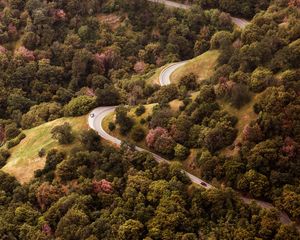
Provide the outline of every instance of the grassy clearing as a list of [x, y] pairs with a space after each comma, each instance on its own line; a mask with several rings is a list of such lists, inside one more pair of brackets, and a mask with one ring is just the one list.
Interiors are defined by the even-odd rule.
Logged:
[[213, 75], [215, 68], [217, 64], [217, 60], [220, 54], [220, 52], [216, 50], [211, 50], [213, 51], [208, 51], [197, 57], [189, 61], [183, 66], [179, 68], [171, 74], [171, 82], [176, 83], [178, 83], [181, 78], [191, 73], [194, 73], [198, 78], [199, 83], [201, 81], [209, 78]]
[[[74, 146], [79, 144], [78, 136], [82, 130], [89, 128], [86, 121], [86, 116], [80, 116], [82, 117], [70, 118], [62, 118], [46, 123], [34, 128], [27, 130], [22, 131], [26, 134], [26, 138], [21, 141], [20, 144], [10, 149], [11, 156], [8, 160], [7, 164], [2, 168], [2, 170], [13, 175], [22, 183], [28, 182], [33, 176], [35, 170], [43, 168], [45, 161], [45, 157], [41, 158], [38, 155], [39, 150], [43, 148], [47, 151], [54, 148], [61, 149], [66, 151], [70, 150]], [[64, 122], [68, 122], [72, 127], [76, 140], [72, 144], [68, 145], [59, 145], [58, 142], [51, 138], [51, 131], [53, 127], [63, 124]]]

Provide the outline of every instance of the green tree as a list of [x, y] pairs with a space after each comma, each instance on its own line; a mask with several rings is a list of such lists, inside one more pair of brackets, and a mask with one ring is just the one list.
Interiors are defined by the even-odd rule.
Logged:
[[124, 240], [133, 240], [140, 239], [143, 235], [143, 233], [144, 225], [140, 222], [136, 220], [130, 219], [123, 224], [119, 227], [118, 231], [118, 235], [119, 239]]
[[69, 144], [73, 142], [74, 138], [72, 131], [72, 128], [70, 124], [66, 122], [63, 124], [55, 127], [51, 130], [52, 138], [58, 140], [59, 144]]

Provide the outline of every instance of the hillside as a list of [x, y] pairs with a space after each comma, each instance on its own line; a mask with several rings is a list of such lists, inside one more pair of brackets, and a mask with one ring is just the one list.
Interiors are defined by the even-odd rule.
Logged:
[[[17, 180], [23, 183], [29, 182], [33, 177], [35, 171], [44, 167], [45, 161], [45, 157], [39, 157], [38, 153], [42, 148], [47, 152], [52, 149], [56, 149], [68, 152], [71, 148], [79, 145], [78, 137], [80, 132], [87, 128], [86, 120], [87, 116], [80, 116], [82, 117], [68, 118], [62, 118], [46, 123], [34, 128], [27, 130], [23, 131], [26, 136], [18, 145], [14, 147], [9, 150], [11, 154], [6, 165], [1, 169], [4, 171], [15, 176]], [[76, 139], [72, 144], [68, 145], [59, 145], [57, 141], [52, 138], [51, 130], [56, 126], [57, 126], [62, 124], [66, 122], [70, 123], [71, 126]]]
[[208, 79], [213, 76], [215, 69], [217, 65], [217, 60], [220, 55], [219, 51], [217, 50], [211, 50], [213, 51], [208, 51], [190, 60], [183, 66], [179, 68], [171, 74], [170, 78], [172, 83], [178, 84], [180, 80], [184, 77], [189, 74], [194, 74], [197, 78], [197, 82], [200, 83], [202, 79], [203, 80]]
[[73, 0], [46, 1], [32, 0], [0, 0], [0, 226], [0, 239], [45, 240], [226, 240], [300, 240], [300, 86], [300, 6], [297, 0], [256, 1], [220, 0], [89, 0], [85, 1]]

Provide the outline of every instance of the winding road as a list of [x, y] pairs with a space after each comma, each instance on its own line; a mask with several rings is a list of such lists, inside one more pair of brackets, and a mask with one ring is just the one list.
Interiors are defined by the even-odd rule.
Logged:
[[[149, 2], [158, 3], [162, 4], [168, 7], [175, 8], [185, 9], [186, 10], [191, 8], [192, 6], [193, 5], [179, 3], [171, 1], [165, 0], [148, 0]], [[233, 17], [231, 15], [231, 19], [234, 24], [241, 28], [244, 28], [249, 22], [247, 20], [239, 18]]]
[[[119, 146], [120, 146], [122, 141], [109, 134], [103, 129], [102, 123], [105, 117], [115, 111], [116, 106], [110, 106], [108, 107], [99, 107], [90, 112], [88, 119], [88, 123], [89, 127], [95, 130], [100, 136], [106, 140]], [[183, 62], [174, 63], [165, 68], [160, 74], [159, 79], [160, 85], [163, 86], [170, 84], [170, 77], [173, 72], [180, 67], [181, 67], [189, 61], [181, 61]], [[199, 185], [207, 189], [214, 188], [213, 186], [201, 179], [183, 170], [182, 170], [190, 179], [194, 183]], [[147, 0], [149, 1], [163, 4], [167, 6], [185, 9], [188, 9], [192, 6], [165, 0]], [[246, 203], [254, 201], [261, 207], [266, 209], [270, 209], [275, 208], [272, 204], [266, 202], [245, 197], [241, 195], [241, 199]], [[157, 162], [165, 162], [169, 163], [169, 161], [163, 158], [158, 155], [140, 147], [136, 146], [136, 151], [143, 151], [151, 153]], [[250, 22], [245, 21], [247, 20], [231, 17], [233, 23], [237, 25], [238, 27], [243, 28]], [[286, 213], [280, 211], [280, 221], [284, 224], [288, 224], [292, 222]]]

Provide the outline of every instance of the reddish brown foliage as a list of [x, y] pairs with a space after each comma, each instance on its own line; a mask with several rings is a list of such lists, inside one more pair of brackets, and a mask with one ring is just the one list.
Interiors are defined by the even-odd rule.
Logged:
[[286, 155], [290, 157], [294, 157], [297, 153], [298, 149], [298, 145], [292, 138], [288, 137], [286, 137], [284, 141], [284, 146], [282, 148], [282, 152], [286, 154]]
[[0, 45], [0, 53], [5, 54], [7, 52], [6, 48]]
[[138, 61], [134, 66], [134, 68], [135, 72], [139, 73], [143, 73], [145, 71], [146, 67], [146, 65], [144, 61]]
[[252, 126], [248, 124], [244, 127], [242, 134], [243, 132], [243, 140], [254, 142], [258, 142], [259, 141], [263, 138], [263, 134], [259, 125], [257, 124], [256, 124], [253, 126]]
[[42, 232], [44, 232], [47, 236], [51, 236], [52, 234], [52, 230], [49, 224], [47, 223], [45, 223], [42, 227]]
[[108, 181], [104, 179], [103, 179], [99, 181], [95, 180], [93, 180], [93, 189], [95, 193], [103, 192], [107, 193], [111, 193], [113, 190], [113, 188], [111, 182]]
[[22, 56], [21, 57], [28, 61], [34, 61], [35, 59], [34, 53], [23, 46], [22, 46], [18, 48], [16, 52], [17, 57], [18, 56]]
[[42, 210], [44, 210], [54, 202], [58, 200], [62, 195], [61, 191], [56, 187], [52, 185], [51, 185], [47, 182], [46, 182], [39, 186], [38, 190], [37, 188], [36, 197], [39, 205]]
[[157, 139], [164, 134], [167, 134], [168, 132], [167, 130], [161, 127], [156, 127], [158, 128], [152, 129], [150, 130], [146, 138], [146, 142], [149, 148], [150, 147], [154, 147], [154, 145]]
[[295, 7], [300, 8], [300, 0], [290, 0], [288, 4], [290, 7]]

